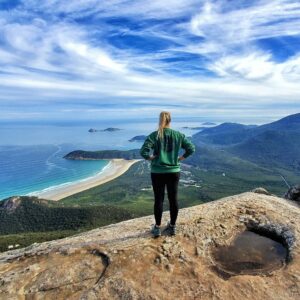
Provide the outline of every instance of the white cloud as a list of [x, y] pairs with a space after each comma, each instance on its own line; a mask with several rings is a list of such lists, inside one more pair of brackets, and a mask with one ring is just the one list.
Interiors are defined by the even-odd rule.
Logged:
[[291, 58], [285, 62], [281, 64], [279, 64], [278, 68], [282, 75], [286, 80], [287, 81], [293, 82], [297, 84], [300, 80], [300, 56], [299, 54]]
[[[300, 5], [299, 1], [276, 0], [274, 1], [254, 1], [255, 5], [240, 9], [228, 9], [228, 12], [223, 12], [226, 7], [227, 1], [215, 1], [217, 2], [208, 1], [203, 7], [202, 11], [193, 17], [190, 23], [190, 29], [193, 34], [204, 37], [208, 40], [213, 40], [220, 43], [225, 43], [226, 45], [243, 43], [258, 39], [289, 35], [300, 35]], [[232, 1], [232, 8], [234, 8], [235, 3]]]
[[271, 60], [271, 54], [260, 53], [254, 51], [242, 56], [236, 55], [222, 57], [210, 66], [211, 69], [221, 76], [233, 76], [241, 78], [252, 79], [263, 79], [272, 76], [275, 68], [275, 64]]
[[125, 64], [119, 63], [102, 50], [93, 48], [85, 44], [76, 42], [67, 42], [62, 45], [62, 46], [65, 50], [77, 55], [84, 59], [88, 63], [100, 66], [104, 71], [115, 72], [125, 72], [126, 68]]
[[104, 0], [100, 1], [96, 0], [82, 0], [72, 1], [50, 0], [44, 1], [42, 2], [38, 0], [28, 0], [24, 2], [28, 9], [32, 9], [33, 6], [38, 9], [52, 14], [63, 13], [70, 15], [70, 17], [82, 17], [91, 15], [95, 15], [101, 17], [121, 16], [126, 17], [135, 17], [139, 19], [149, 19], [153, 18], [158, 19], [162, 19], [184, 15], [193, 11], [195, 6], [198, 7], [204, 1], [200, 0], [171, 0], [167, 1], [155, 0], [150, 1], [138, 0], [129, 1], [127, 0]]
[[[296, 1], [277, 0], [273, 1], [253, 1], [252, 5], [236, 9], [233, 5], [237, 1], [198, 1], [194, 0], [148, 1], [134, 0], [130, 2], [123, 0], [100, 1], [93, 0], [67, 1], [49, 0], [41, 2], [36, 0], [26, 0], [23, 9], [17, 8], [13, 11], [0, 13], [0, 39], [4, 41], [0, 48], [0, 61], [2, 73], [0, 73], [0, 102], [8, 104], [14, 97], [22, 102], [22, 94], [36, 103], [62, 101], [68, 102], [70, 107], [64, 109], [71, 113], [73, 104], [93, 102], [90, 109], [96, 113], [99, 108], [92, 107], [96, 102], [97, 107], [107, 103], [125, 106], [131, 102], [127, 109], [134, 113], [142, 109], [151, 113], [159, 109], [154, 105], [179, 105], [175, 112], [185, 114], [230, 114], [238, 111], [242, 114], [259, 111], [262, 107], [272, 107], [273, 111], [284, 103], [287, 111], [300, 109], [300, 91], [298, 83], [300, 79], [300, 59], [299, 53], [278, 62], [272, 50], [264, 50], [256, 43], [256, 39], [286, 36], [300, 36], [300, 3]], [[124, 42], [120, 34], [135, 36], [145, 42], [144, 49], [139, 49], [127, 43], [124, 49], [116, 47], [109, 38], [119, 35], [119, 41]], [[105, 23], [106, 17], [113, 17], [115, 21], [125, 17], [131, 25], [117, 25]], [[149, 39], [149, 49], [157, 41], [170, 42], [170, 46], [159, 50], [148, 50], [147, 39]], [[80, 23], [73, 18], [88, 17], [88, 21]], [[58, 17], [63, 12], [66, 17]], [[173, 21], [182, 16], [182, 20]], [[153, 103], [153, 111], [149, 103]], [[197, 68], [204, 72], [198, 73]]]

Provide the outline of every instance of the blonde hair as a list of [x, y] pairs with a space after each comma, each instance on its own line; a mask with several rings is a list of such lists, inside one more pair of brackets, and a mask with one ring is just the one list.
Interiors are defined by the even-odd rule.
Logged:
[[159, 122], [158, 133], [157, 137], [161, 139], [163, 136], [163, 129], [169, 125], [171, 121], [171, 115], [170, 113], [166, 111], [162, 111], [160, 114], [159, 118]]

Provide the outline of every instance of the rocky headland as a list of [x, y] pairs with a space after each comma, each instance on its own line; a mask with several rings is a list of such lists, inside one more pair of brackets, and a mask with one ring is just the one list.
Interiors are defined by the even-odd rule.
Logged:
[[142, 142], [148, 137], [145, 135], [137, 135], [139, 136], [135, 136], [128, 141], [130, 142]]
[[[209, 203], [179, 210], [178, 233], [174, 238], [165, 234], [154, 240], [149, 231], [154, 216], [148, 216], [111, 225], [63, 239], [32, 245], [23, 249], [8, 251], [0, 255], [0, 299], [160, 299], [299, 299], [300, 295], [300, 216], [299, 208], [290, 201], [270, 195], [263, 194], [258, 190], [225, 198]], [[266, 258], [260, 252], [262, 245], [255, 245], [256, 253], [254, 258], [249, 256], [245, 245], [239, 249], [239, 255], [231, 261], [233, 265], [232, 270], [223, 265], [215, 255], [218, 250], [230, 248], [237, 236], [245, 232], [249, 232], [279, 243], [287, 251], [282, 253], [282, 259], [270, 267], [262, 258]], [[163, 225], [168, 221], [168, 212], [164, 212]], [[269, 250], [270, 255], [274, 252], [272, 246]]]

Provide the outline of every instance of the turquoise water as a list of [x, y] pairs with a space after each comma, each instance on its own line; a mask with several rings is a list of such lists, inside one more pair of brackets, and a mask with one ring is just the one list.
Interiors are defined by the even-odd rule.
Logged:
[[63, 155], [69, 152], [69, 147], [56, 145], [41, 145], [37, 146], [12, 146], [0, 147], [1, 158], [0, 163], [1, 167], [0, 178], [0, 200], [13, 195], [25, 195], [46, 189], [53, 188], [58, 185], [71, 183], [72, 182], [82, 180], [88, 177], [95, 175], [101, 171], [109, 162], [108, 160], [102, 161], [75, 161], [63, 159]]
[[[73, 182], [82, 180], [95, 175], [100, 172], [109, 162], [108, 160], [102, 161], [75, 161], [63, 159], [63, 156], [71, 151], [78, 150], [100, 150], [117, 149], [121, 150], [132, 149], [136, 149], [142, 147], [140, 142], [129, 142], [129, 139], [137, 135], [147, 135], [156, 129], [156, 123], [110, 123], [71, 125], [70, 124], [54, 125], [36, 124], [32, 125], [4, 124], [0, 124], [0, 199], [4, 199], [10, 196], [17, 195], [26, 195], [47, 189], [51, 189], [63, 184], [69, 184]], [[179, 129], [189, 135], [196, 132], [189, 130], [180, 129], [183, 126], [199, 126], [199, 122], [185, 122], [176, 124], [173, 129]], [[89, 128], [103, 129], [108, 127], [116, 127], [123, 130], [112, 132], [104, 132], [88, 133]]]

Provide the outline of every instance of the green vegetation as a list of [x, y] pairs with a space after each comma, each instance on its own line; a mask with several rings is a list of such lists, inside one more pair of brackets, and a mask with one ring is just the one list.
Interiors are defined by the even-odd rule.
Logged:
[[36, 232], [30, 232], [17, 234], [1, 235], [0, 236], [0, 252], [2, 252], [6, 251], [11, 247], [12, 249], [16, 249], [28, 246], [35, 243], [39, 243], [52, 240], [59, 239], [76, 234], [77, 234], [88, 229], [79, 229], [71, 231], [73, 230], [58, 231]]
[[230, 152], [242, 158], [273, 169], [276, 167], [287, 169], [300, 173], [300, 158], [299, 154], [300, 144], [300, 132], [288, 131], [269, 131], [269, 130], [249, 139], [244, 142], [227, 149]]
[[124, 208], [104, 204], [90, 207], [88, 206], [80, 207], [77, 205], [66, 206], [59, 202], [49, 201], [32, 197], [13, 197], [0, 202], [0, 250], [3, 251], [7, 250], [9, 245], [13, 245], [18, 244], [22, 247], [27, 246], [35, 242], [39, 242], [61, 238], [94, 228], [118, 222], [136, 217], [135, 215]]
[[0, 217], [1, 221], [0, 226], [0, 234], [11, 234], [25, 232], [37, 232], [63, 230], [76, 230], [80, 228], [88, 228], [106, 225], [110, 223], [134, 217], [133, 214], [124, 208], [119, 208], [109, 205], [103, 205], [92, 207], [76, 207], [72, 206], [66, 207], [62, 204], [58, 203], [54, 206], [50, 201], [43, 200], [43, 202], [37, 201], [33, 198], [27, 197], [22, 197], [18, 198], [11, 198], [2, 202], [0, 205]]
[[141, 157], [139, 153], [139, 149], [135, 149], [131, 150], [111, 150], [91, 151], [87, 151], [79, 150], [73, 151], [67, 154], [64, 158], [69, 159], [75, 160], [90, 159], [88, 160], [97, 159], [113, 159], [117, 158], [130, 159], [141, 159]]
[[[270, 170], [258, 166], [250, 162], [244, 161], [219, 150], [215, 150], [211, 154], [202, 152], [198, 148], [196, 153], [186, 161], [193, 164], [193, 159], [196, 159], [200, 166], [182, 165], [181, 179], [179, 193], [180, 207], [186, 207], [203, 203], [227, 196], [247, 191], [259, 186], [262, 186], [281, 197], [287, 188], [281, 177]], [[152, 214], [153, 206], [153, 195], [150, 176], [150, 168], [148, 162], [142, 161], [133, 165], [126, 173], [112, 181], [99, 186], [68, 197], [60, 201], [66, 205], [71, 205], [76, 204], [81, 206], [90, 205], [108, 204], [127, 209], [136, 215], [143, 215]], [[296, 181], [298, 177], [285, 170], [285, 176], [290, 179]], [[166, 199], [165, 207], [167, 210], [168, 204]], [[214, 165], [212, 161], [216, 161]]]

